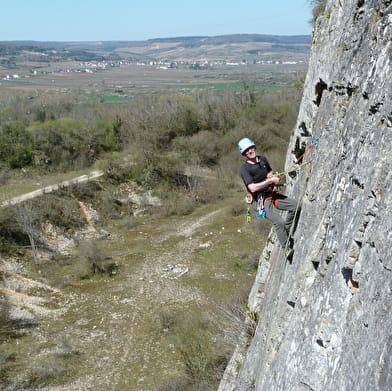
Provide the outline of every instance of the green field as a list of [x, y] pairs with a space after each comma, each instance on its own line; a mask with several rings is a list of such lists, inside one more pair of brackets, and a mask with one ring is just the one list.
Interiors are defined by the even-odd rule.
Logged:
[[[129, 96], [152, 93], [160, 93], [176, 89], [192, 90], [197, 89], [209, 89], [220, 90], [229, 89], [242, 90], [245, 85], [257, 90], [272, 91], [282, 89], [293, 88], [298, 81], [303, 77], [306, 71], [306, 65], [268, 65], [254, 64], [241, 67], [219, 66], [209, 69], [194, 70], [188, 67], [168, 69], [161, 69], [151, 66], [138, 66], [134, 64], [129, 64], [124, 66], [102, 70], [91, 73], [70, 73], [58, 72], [54, 69], [49, 69], [46, 73], [38, 74], [34, 76], [21, 74], [21, 79], [0, 80], [0, 90], [3, 94], [10, 95], [25, 93], [51, 92], [72, 93], [84, 93], [87, 97], [107, 102], [119, 102], [127, 100]], [[61, 66], [66, 68], [66, 62]], [[17, 69], [11, 73], [18, 73]], [[117, 93], [122, 90], [122, 94]]]
[[241, 90], [246, 90], [247, 88], [251, 88], [256, 90], [267, 91], [276, 91], [282, 89], [282, 87], [267, 86], [263, 86], [255, 85], [248, 86], [242, 83], [234, 82], [232, 83], [209, 83], [190, 85], [182, 85], [181, 87], [173, 86], [173, 88], [190, 89], [205, 89], [224, 90], [228, 89]]
[[83, 95], [89, 99], [98, 100], [103, 103], [106, 102], [110, 103], [117, 102], [124, 102], [129, 100], [129, 97], [118, 96], [112, 95], [108, 95], [90, 94], [87, 93]]

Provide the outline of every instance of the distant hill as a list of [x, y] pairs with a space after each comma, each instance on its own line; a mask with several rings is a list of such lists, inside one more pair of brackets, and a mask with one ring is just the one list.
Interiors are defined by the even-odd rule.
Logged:
[[142, 59], [162, 59], [175, 61], [180, 60], [220, 59], [249, 60], [253, 58], [277, 60], [281, 59], [283, 52], [286, 59], [304, 59], [308, 57], [311, 40], [311, 36], [285, 36], [254, 34], [234, 34], [210, 37], [206, 36], [159, 38], [142, 41], [112, 41], [76, 42], [0, 41], [0, 61], [2, 65], [12, 58], [18, 61], [22, 60], [43, 62], [72, 60], [81, 61], [95, 60]]

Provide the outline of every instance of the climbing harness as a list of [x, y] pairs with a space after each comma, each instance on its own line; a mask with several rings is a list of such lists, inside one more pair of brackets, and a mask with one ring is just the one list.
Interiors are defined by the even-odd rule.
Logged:
[[276, 208], [278, 208], [279, 204], [279, 192], [275, 190], [273, 190], [272, 193], [264, 198], [263, 205], [267, 200], [271, 200]]

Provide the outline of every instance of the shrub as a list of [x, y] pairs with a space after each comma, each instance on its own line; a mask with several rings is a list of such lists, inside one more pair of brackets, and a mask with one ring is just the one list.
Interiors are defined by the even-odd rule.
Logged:
[[34, 141], [35, 148], [36, 162], [40, 164], [52, 165], [57, 168], [66, 169], [77, 167], [84, 167], [89, 156], [90, 144], [87, 138], [88, 134], [83, 123], [79, 121], [69, 118], [62, 118], [57, 120], [51, 120], [43, 122], [35, 122], [30, 125], [28, 129]]
[[30, 165], [33, 161], [33, 147], [32, 140], [29, 133], [21, 121], [9, 121], [2, 125], [0, 132], [0, 160], [8, 164], [10, 168], [21, 168]]
[[0, 208], [0, 252], [9, 252], [14, 245], [24, 246], [29, 244], [28, 236], [21, 228], [17, 221], [15, 208], [10, 207], [6, 208]]
[[189, 329], [186, 334], [182, 336], [181, 341], [177, 347], [177, 352], [185, 367], [185, 371], [189, 378], [200, 383], [210, 383], [218, 381], [221, 373], [227, 364], [228, 358], [226, 355], [213, 352], [210, 345], [212, 341], [207, 341], [202, 333], [196, 333]]
[[91, 137], [90, 145], [90, 149], [94, 155], [98, 156], [102, 152], [112, 151], [116, 151], [120, 149], [121, 143], [120, 130], [121, 132], [122, 122], [121, 118], [117, 116], [113, 122], [106, 120], [98, 120], [92, 127], [90, 131]]
[[202, 165], [209, 166], [216, 164], [221, 156], [220, 141], [219, 135], [215, 132], [204, 130], [189, 137], [184, 137], [178, 138], [173, 141], [173, 149], [180, 151], [182, 156], [188, 161], [196, 161]]
[[256, 253], [249, 257], [249, 258], [247, 262], [247, 268], [251, 270], [256, 270], [258, 269], [259, 261], [259, 255], [260, 254]]
[[91, 276], [95, 274], [105, 274], [111, 276], [116, 273], [117, 266], [115, 262], [111, 261], [111, 257], [107, 256], [98, 245], [96, 241], [91, 240], [80, 243], [75, 252], [75, 270], [79, 277], [83, 279]]
[[214, 203], [224, 198], [226, 194], [227, 188], [225, 188], [223, 181], [212, 179], [208, 179], [201, 182], [199, 187], [197, 191], [197, 198], [198, 202], [203, 204]]
[[164, 205], [160, 208], [165, 216], [177, 215], [179, 216], [183, 215], [187, 215], [193, 212], [196, 206], [195, 198], [186, 194], [181, 194], [181, 192], [171, 192], [169, 196], [163, 201]]
[[231, 214], [234, 216], [238, 216], [243, 215], [245, 216], [246, 212], [246, 208], [245, 204], [236, 203], [236, 204], [232, 206], [231, 210]]
[[54, 225], [70, 231], [72, 232], [83, 227], [86, 223], [85, 219], [80, 210], [80, 207], [77, 201], [73, 198], [52, 194], [48, 194], [43, 197], [38, 197], [32, 205], [36, 214], [41, 221], [47, 221]]
[[198, 99], [202, 108], [201, 121], [201, 129], [213, 131], [219, 130], [224, 133], [234, 127], [238, 119], [243, 108], [241, 96], [232, 91], [228, 90], [221, 94], [218, 94], [207, 92]]
[[93, 180], [85, 183], [75, 184], [58, 192], [57, 194], [62, 197], [71, 197], [78, 200], [83, 201], [90, 202], [94, 202], [95, 199], [99, 198], [100, 193], [104, 191], [103, 185], [97, 180]]
[[10, 170], [6, 169], [1, 169], [0, 167], [0, 186], [6, 185], [12, 177], [12, 174]]
[[31, 362], [31, 366], [26, 373], [22, 374], [18, 380], [13, 384], [19, 388], [16, 389], [40, 389], [43, 387], [60, 383], [65, 382], [69, 377], [75, 368], [80, 352], [73, 349], [67, 341], [63, 341], [55, 350], [50, 353], [42, 353], [37, 356], [35, 360]]
[[99, 168], [105, 172], [106, 179], [113, 184], [118, 184], [123, 182], [127, 179], [129, 179], [129, 176], [136, 175], [132, 171], [130, 166], [124, 163], [123, 159], [119, 155], [118, 153], [114, 153], [107, 155], [105, 160], [100, 161]]
[[160, 320], [160, 325], [163, 331], [167, 332], [173, 330], [174, 327], [179, 325], [178, 324], [179, 320], [177, 314], [173, 311], [169, 309], [165, 308], [166, 309], [162, 309], [158, 312], [159, 322]]
[[196, 315], [181, 319], [181, 320], [173, 329], [174, 343], [177, 352], [184, 366], [186, 375], [196, 385], [204, 384], [205, 391], [216, 385], [220, 378], [228, 361], [229, 353], [226, 348], [215, 341], [214, 343], [209, 323]]
[[320, 15], [324, 13], [326, 7], [327, 1], [328, 0], [310, 0], [310, 4], [313, 6], [312, 11], [312, 16], [311, 23], [314, 25], [317, 19]]
[[141, 175], [144, 186], [152, 188], [157, 187], [159, 184], [168, 183], [174, 187], [184, 185], [184, 170], [183, 163], [177, 153], [169, 153], [163, 154], [156, 151], [145, 149], [143, 156], [139, 154], [139, 161], [137, 162], [138, 170], [143, 170]]
[[110, 191], [105, 191], [101, 193], [96, 201], [99, 212], [101, 217], [112, 219], [119, 219], [123, 217], [124, 213], [129, 213], [130, 207], [127, 203], [124, 204], [120, 201], [114, 198]]
[[56, 357], [50, 356], [42, 359], [31, 368], [28, 375], [29, 377], [25, 382], [24, 386], [31, 388], [37, 389], [50, 384], [54, 382], [52, 381], [58, 380], [66, 376], [67, 372], [67, 369], [64, 361]]

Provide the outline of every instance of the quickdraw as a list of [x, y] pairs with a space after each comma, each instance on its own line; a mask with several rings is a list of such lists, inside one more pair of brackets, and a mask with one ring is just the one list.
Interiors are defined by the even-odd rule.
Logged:
[[257, 213], [256, 218], [258, 219], [262, 219], [266, 217], [266, 209], [265, 211], [264, 206], [265, 200], [262, 198], [264, 197], [260, 197], [257, 203]]
[[252, 219], [251, 214], [251, 210], [250, 208], [253, 201], [253, 196], [251, 194], [247, 194], [245, 197], [245, 201], [247, 205], [247, 210], [246, 219], [247, 223], [251, 223]]

